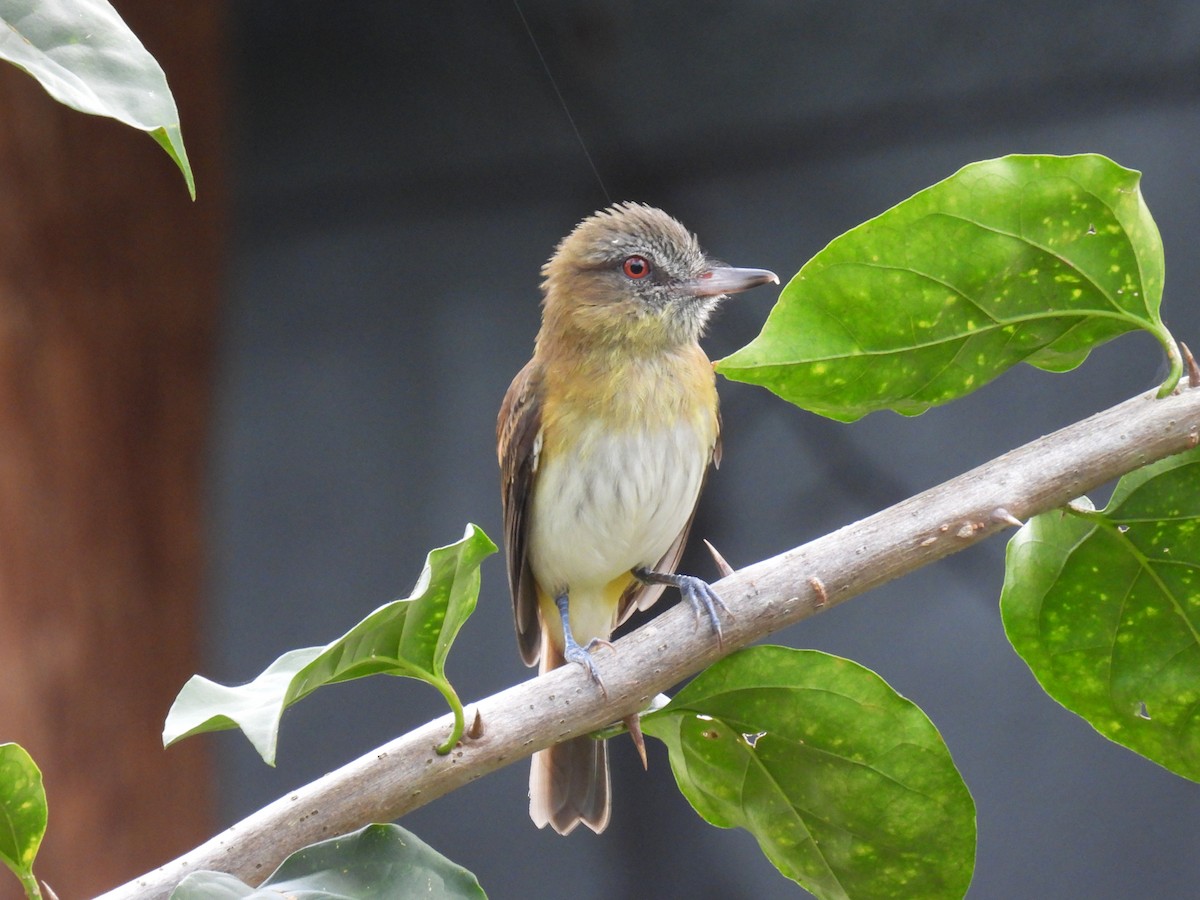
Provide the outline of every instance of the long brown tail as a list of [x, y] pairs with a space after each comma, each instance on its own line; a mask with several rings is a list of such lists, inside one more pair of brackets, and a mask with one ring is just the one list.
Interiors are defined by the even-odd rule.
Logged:
[[[539, 829], [549, 824], [558, 834], [567, 835], [581, 822], [597, 834], [607, 827], [610, 816], [610, 780], [606, 741], [598, 741], [585, 736], [572, 739], [535, 753], [532, 758], [530, 780], [530, 816]], [[561, 653], [543, 632], [540, 672], [544, 672], [564, 664]]]
[[560, 834], [568, 834], [581, 822], [596, 833], [602, 832], [608, 824], [610, 815], [610, 788], [606, 742], [580, 736], [539, 752], [533, 755], [530, 780], [530, 816], [539, 828], [549, 824]]

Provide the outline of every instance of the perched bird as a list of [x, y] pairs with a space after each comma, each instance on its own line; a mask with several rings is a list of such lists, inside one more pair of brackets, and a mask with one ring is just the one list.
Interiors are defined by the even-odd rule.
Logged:
[[[580, 665], [604, 689], [590, 652], [635, 610], [650, 607], [668, 585], [676, 588], [720, 635], [719, 598], [699, 577], [675, 574], [709, 463], [720, 462], [718, 401], [712, 365], [697, 342], [711, 313], [725, 295], [779, 280], [768, 270], [724, 267], [705, 257], [692, 233], [660, 209], [623, 202], [584, 219], [560, 244], [544, 268], [542, 321], [533, 356], [510, 385], [500, 409], [497, 427], [508, 571], [520, 650], [525, 663], [547, 671], [571, 661]], [[530, 783], [530, 817], [566, 835], [581, 821], [598, 834], [611, 817], [606, 745], [585, 736], [559, 744], [534, 755]]]

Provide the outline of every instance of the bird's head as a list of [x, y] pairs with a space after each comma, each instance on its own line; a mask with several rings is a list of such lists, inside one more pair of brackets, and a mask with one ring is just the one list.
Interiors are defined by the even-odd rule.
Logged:
[[771, 282], [778, 283], [778, 277], [766, 270], [728, 267], [714, 262], [703, 253], [695, 237], [682, 224], [659, 209], [636, 203], [621, 203], [587, 217], [560, 244], [543, 269], [544, 314], [542, 335], [575, 336], [600, 346], [625, 345], [663, 348], [694, 343], [701, 334], [711, 313], [726, 295]]

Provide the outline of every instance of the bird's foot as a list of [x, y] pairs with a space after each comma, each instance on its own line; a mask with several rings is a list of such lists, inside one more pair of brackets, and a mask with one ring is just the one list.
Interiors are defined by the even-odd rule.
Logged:
[[657, 572], [644, 568], [634, 569], [635, 577], [647, 584], [663, 584], [677, 588], [691, 607], [698, 621], [702, 617], [707, 618], [712, 632], [717, 636], [718, 646], [722, 643], [723, 633], [718, 611], [733, 616], [729, 609], [709, 584], [696, 576]]
[[708, 583], [695, 576], [684, 575], [677, 576], [680, 580], [678, 587], [682, 595], [690, 604], [698, 622], [702, 615], [707, 618], [711, 629], [720, 643], [722, 638], [722, 627], [718, 614], [718, 610], [728, 615], [729, 609]]
[[590, 641], [586, 647], [580, 645], [572, 638], [568, 638], [563, 655], [566, 661], [574, 663], [583, 667], [593, 681], [607, 697], [607, 691], [591, 652], [602, 645], [611, 649], [612, 645], [608, 641], [597, 639]]
[[564, 645], [563, 656], [565, 660], [582, 666], [593, 682], [599, 686], [604, 696], [609, 696], [591, 652], [600, 647], [605, 647], [612, 650], [614, 645], [602, 638], [594, 638], [585, 646], [581, 646], [574, 637], [570, 625], [568, 595], [564, 593], [555, 599], [561, 618], [564, 637]]

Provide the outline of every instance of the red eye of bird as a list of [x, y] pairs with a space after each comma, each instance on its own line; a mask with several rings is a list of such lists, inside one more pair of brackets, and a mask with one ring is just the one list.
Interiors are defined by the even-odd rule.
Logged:
[[632, 279], [642, 279], [649, 275], [651, 271], [651, 265], [647, 259], [638, 255], [633, 255], [624, 260], [622, 269], [625, 275]]

